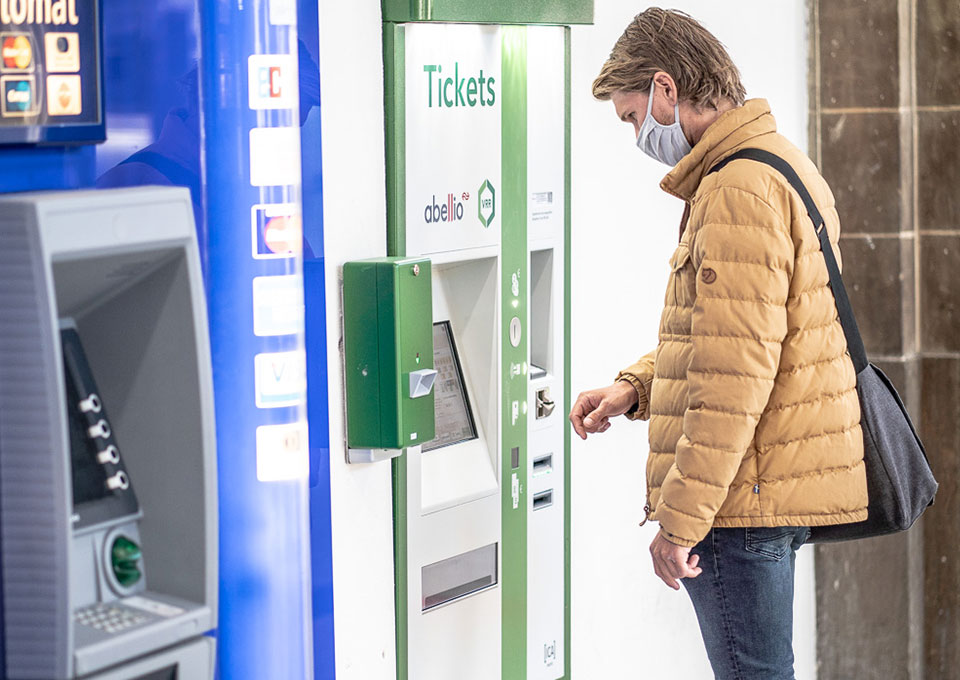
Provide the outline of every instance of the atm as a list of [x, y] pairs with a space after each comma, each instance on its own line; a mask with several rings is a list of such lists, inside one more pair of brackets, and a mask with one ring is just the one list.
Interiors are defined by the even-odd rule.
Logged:
[[189, 192], [182, 188], [148, 187], [129, 189], [11, 194], [0, 197], [0, 568], [3, 632], [1, 678], [156, 680], [213, 677], [217, 607], [217, 487], [213, 395], [205, 297]]

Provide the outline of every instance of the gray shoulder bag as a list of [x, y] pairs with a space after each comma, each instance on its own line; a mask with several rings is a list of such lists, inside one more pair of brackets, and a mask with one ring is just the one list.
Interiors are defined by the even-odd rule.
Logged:
[[888, 378], [875, 366], [869, 362], [828, 236], [824, 221], [809, 193], [792, 167], [779, 156], [761, 149], [745, 148], [732, 154], [713, 167], [708, 174], [718, 171], [732, 161], [746, 159], [765, 163], [780, 172], [799, 195], [816, 231], [829, 275], [830, 284], [849, 351], [857, 376], [857, 388], [861, 409], [861, 425], [864, 441], [864, 454], [868, 491], [868, 518], [862, 522], [812, 527], [809, 542], [833, 542], [879, 536], [909, 529], [928, 506], [933, 504], [938, 485], [932, 473], [925, 451], [899, 396]]

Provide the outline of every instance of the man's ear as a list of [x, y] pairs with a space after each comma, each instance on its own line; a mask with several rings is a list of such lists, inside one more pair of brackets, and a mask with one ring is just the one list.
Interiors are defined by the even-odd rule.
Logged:
[[678, 94], [675, 81], [669, 74], [663, 71], [659, 71], [655, 74], [653, 79], [658, 86], [662, 87], [669, 102], [672, 105], [676, 104], [678, 99]]

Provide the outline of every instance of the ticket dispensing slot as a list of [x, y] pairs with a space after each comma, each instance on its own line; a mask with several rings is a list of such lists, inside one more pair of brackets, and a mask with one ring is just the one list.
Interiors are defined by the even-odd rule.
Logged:
[[422, 610], [426, 611], [482, 590], [496, 584], [498, 580], [498, 567], [497, 544], [495, 543], [425, 566], [421, 568], [422, 588]]

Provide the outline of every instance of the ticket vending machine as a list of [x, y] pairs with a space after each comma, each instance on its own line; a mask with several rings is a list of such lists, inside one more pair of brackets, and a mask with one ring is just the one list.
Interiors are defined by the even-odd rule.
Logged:
[[[354, 285], [344, 267], [344, 330], [348, 444], [355, 462], [393, 458], [396, 596], [397, 678], [424, 680], [451, 678], [560, 680], [569, 677], [569, 435], [562, 411], [569, 405], [569, 63], [569, 24], [592, 22], [592, 3], [494, 2], [473, 6], [439, 0], [428, 5], [383, 1], [386, 105], [388, 252], [392, 266], [429, 270], [430, 296], [400, 296], [401, 305], [384, 305], [400, 323], [378, 327], [381, 357], [386, 344], [399, 360], [377, 367], [400, 392], [392, 422], [400, 422], [399, 441], [379, 450], [353, 438], [363, 404], [350, 399], [351, 384], [369, 377], [370, 365], [352, 360], [350, 329]], [[423, 325], [428, 327], [433, 409], [432, 438], [425, 438], [413, 408], [415, 373], [423, 363]], [[419, 327], [408, 328], [411, 313]], [[384, 294], [379, 285], [369, 295]]]
[[213, 678], [215, 640], [206, 634], [217, 626], [217, 495], [215, 437], [206, 307], [189, 193], [185, 188], [151, 188], [19, 194], [0, 196], [0, 575], [2, 579], [3, 654], [1, 678], [63, 680], [69, 678], [124, 679]]

